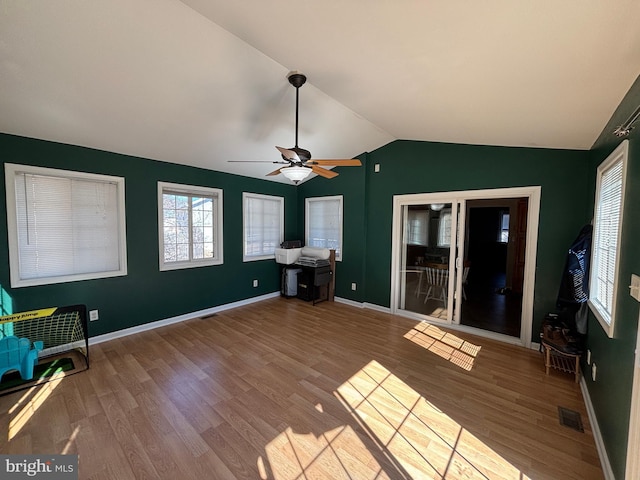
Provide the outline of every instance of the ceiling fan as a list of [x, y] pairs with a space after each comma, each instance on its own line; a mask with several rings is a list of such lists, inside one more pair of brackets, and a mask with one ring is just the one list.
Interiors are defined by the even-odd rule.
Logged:
[[281, 173], [296, 184], [307, 177], [312, 172], [326, 178], [333, 178], [339, 175], [337, 172], [323, 168], [323, 166], [362, 166], [361, 161], [357, 159], [336, 159], [332, 160], [320, 159], [313, 159], [309, 151], [298, 146], [298, 128], [299, 106], [299, 88], [306, 83], [307, 78], [304, 74], [293, 71], [287, 77], [289, 82], [296, 90], [295, 146], [290, 148], [275, 147], [281, 153], [282, 160], [274, 161], [255, 161], [231, 160], [228, 162], [243, 162], [266, 163], [284, 164], [285, 166], [267, 174], [267, 176], [277, 175]]

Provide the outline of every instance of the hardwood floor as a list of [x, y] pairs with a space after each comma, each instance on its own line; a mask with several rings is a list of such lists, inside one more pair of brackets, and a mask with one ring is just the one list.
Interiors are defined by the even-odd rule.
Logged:
[[460, 324], [515, 337], [520, 337], [522, 309], [522, 294], [517, 294], [509, 291], [502, 294], [497, 292], [500, 288], [505, 286], [505, 273], [496, 272], [490, 272], [484, 275], [473, 272], [477, 275], [470, 274], [466, 290], [467, 298], [462, 302]]
[[[580, 390], [571, 377], [555, 371], [546, 377], [540, 353], [434, 327], [387, 314], [330, 302], [313, 305], [294, 299], [274, 299], [95, 345], [91, 350], [91, 369], [50, 383], [37, 390], [17, 392], [0, 398], [1, 426], [0, 453], [79, 454], [80, 479], [388, 479], [599, 479], [603, 476]], [[585, 429], [583, 434], [558, 423], [558, 405], [580, 412]]]

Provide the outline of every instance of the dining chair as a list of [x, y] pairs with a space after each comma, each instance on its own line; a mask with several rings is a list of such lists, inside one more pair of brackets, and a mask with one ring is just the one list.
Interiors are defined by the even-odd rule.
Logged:
[[425, 267], [425, 282], [427, 286], [427, 289], [424, 301], [425, 305], [429, 299], [441, 300], [446, 307], [447, 301], [447, 290], [449, 273], [448, 269], [435, 268], [431, 267]]

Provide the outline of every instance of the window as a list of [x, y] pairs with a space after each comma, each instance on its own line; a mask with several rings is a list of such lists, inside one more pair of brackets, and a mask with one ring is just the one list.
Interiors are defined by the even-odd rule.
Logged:
[[335, 249], [336, 253], [336, 260], [342, 260], [342, 230], [343, 196], [333, 196], [327, 197], [307, 198], [305, 202], [305, 246]]
[[438, 226], [438, 238], [437, 247], [450, 247], [451, 235], [451, 224], [452, 220], [451, 213], [451, 208], [443, 209], [440, 215]]
[[618, 270], [620, 258], [618, 248], [620, 243], [627, 158], [628, 152], [628, 141], [625, 140], [597, 169], [597, 176], [594, 221], [594, 227], [590, 270], [589, 304], [594, 314], [609, 337], [613, 337]]
[[509, 232], [510, 214], [507, 212], [500, 212], [500, 226], [498, 242], [503, 243], [508, 243], [509, 237]]
[[284, 240], [284, 198], [250, 193], [243, 193], [243, 235], [244, 241], [243, 260], [248, 261], [268, 259], [274, 259], [275, 250]]
[[160, 270], [169, 270], [223, 264], [222, 237], [222, 190], [212, 188], [181, 185], [162, 182], [158, 182]]
[[51, 284], [73, 281], [127, 275], [124, 194], [124, 178], [20, 165], [5, 164], [5, 173], [11, 285], [17, 287]]
[[411, 245], [428, 246], [428, 229], [429, 215], [428, 210], [409, 207], [408, 211], [407, 232], [407, 243]]

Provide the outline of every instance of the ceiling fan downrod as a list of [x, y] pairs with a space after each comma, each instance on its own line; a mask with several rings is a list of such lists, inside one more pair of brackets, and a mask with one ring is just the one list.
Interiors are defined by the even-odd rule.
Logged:
[[307, 79], [305, 75], [301, 73], [297, 72], [292, 72], [288, 77], [289, 83], [296, 88], [296, 102], [295, 125], [295, 148], [299, 148], [298, 145], [298, 134], [299, 112], [299, 88], [305, 84]]

